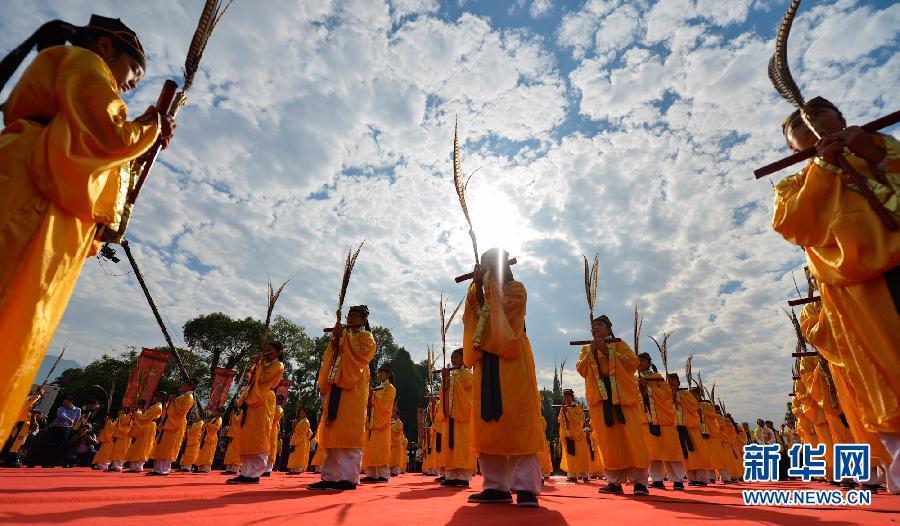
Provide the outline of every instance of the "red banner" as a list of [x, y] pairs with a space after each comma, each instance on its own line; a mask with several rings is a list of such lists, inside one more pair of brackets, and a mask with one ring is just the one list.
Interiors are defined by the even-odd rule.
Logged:
[[227, 401], [231, 386], [236, 375], [237, 371], [219, 367], [216, 367], [212, 383], [209, 403], [207, 409], [221, 410], [225, 405]]
[[156, 391], [171, 355], [169, 351], [143, 348], [132, 373], [125, 394], [122, 405], [127, 408], [136, 407], [138, 399], [149, 401], [152, 395]]
[[286, 379], [282, 379], [279, 383], [275, 390], [276, 395], [282, 395], [286, 401], [289, 390], [292, 385], [292, 382]]

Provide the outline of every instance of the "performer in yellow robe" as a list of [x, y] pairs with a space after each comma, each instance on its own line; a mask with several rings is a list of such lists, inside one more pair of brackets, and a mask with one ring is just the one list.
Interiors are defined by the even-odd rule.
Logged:
[[305, 472], [309, 463], [310, 440], [312, 435], [309, 421], [307, 417], [307, 411], [303, 408], [298, 409], [298, 419], [294, 422], [291, 440], [291, 452], [288, 459], [287, 466], [289, 470], [289, 474], [300, 474]]
[[[128, 181], [120, 170], [153, 146], [163, 128], [166, 139], [171, 136], [171, 119], [159, 117], [154, 110], [130, 122], [120, 94], [136, 86], [144, 72], [145, 56], [136, 35], [119, 20], [92, 15], [89, 27], [78, 27], [58, 21], [46, 24], [14, 51], [9, 76], [36, 43], [41, 50], [23, 74], [3, 105], [4, 127], [0, 140], [0, 249], [0, 339], [3, 343], [3, 366], [0, 370], [0, 445], [6, 439], [66, 307], [85, 258], [94, 254], [98, 245], [93, 242], [98, 223], [118, 224], [123, 208], [123, 191]], [[77, 46], [60, 46], [68, 39], [79, 42]], [[0, 88], [10, 78], [0, 78]]]
[[605, 464], [602, 456], [601, 449], [598, 444], [596, 434], [593, 429], [592, 420], [588, 417], [586, 420], [584, 431], [585, 429], [586, 440], [591, 450], [590, 472], [591, 478], [598, 479], [604, 476], [605, 472]]
[[680, 380], [677, 373], [668, 373], [669, 386], [675, 391], [676, 427], [682, 451], [686, 473], [690, 486], [707, 486], [709, 478], [708, 471], [713, 468], [706, 442], [702, 436], [705, 430], [702, 420], [702, 413], [700, 408], [699, 395], [686, 389], [680, 389]]
[[812, 446], [816, 447], [820, 444], [825, 444], [826, 474], [826, 480], [832, 481], [833, 455], [833, 447], [834, 443], [825, 413], [812, 395], [812, 387], [813, 379], [818, 360], [813, 357], [805, 357], [801, 359], [800, 377], [801, 389], [795, 389], [795, 396], [801, 405], [804, 416], [811, 424], [814, 430], [814, 437], [810, 442]]
[[683, 489], [683, 482], [685, 475], [682, 451], [676, 426], [673, 392], [667, 381], [657, 370], [649, 353], [643, 352], [638, 355], [638, 385], [647, 422], [645, 440], [649, 461], [649, 473], [652, 480], [651, 488], [664, 489], [664, 478], [667, 471], [674, 484], [674, 489]]
[[834, 337], [840, 340], [840, 362], [856, 391], [858, 407], [864, 428], [878, 435], [892, 459], [888, 474], [889, 491], [900, 493], [900, 373], [900, 341], [897, 336], [900, 323], [900, 230], [889, 231], [869, 203], [838, 166], [841, 155], [863, 177], [888, 215], [900, 223], [900, 143], [890, 136], [866, 132], [858, 127], [848, 127], [839, 110], [827, 100], [817, 97], [807, 103], [815, 109], [815, 117], [827, 134], [819, 141], [801, 120], [793, 115], [786, 120], [784, 128], [788, 144], [794, 151], [815, 146], [818, 154], [800, 173], [786, 178], [777, 185], [773, 228], [788, 241], [805, 249], [810, 269], [817, 281], [824, 313]]
[[481, 256], [481, 264], [476, 266], [465, 304], [463, 345], [465, 365], [473, 368], [472, 447], [478, 455], [478, 463], [484, 478], [484, 491], [470, 496], [468, 502], [493, 503], [512, 502], [511, 491], [517, 492], [517, 504], [522, 507], [537, 507], [542, 481], [538, 456], [545, 444], [540, 415], [540, 399], [537, 386], [534, 359], [525, 327], [527, 293], [522, 283], [514, 280], [505, 250], [491, 249]]
[[[369, 362], [375, 357], [376, 345], [368, 326], [369, 309], [364, 305], [351, 307], [348, 311], [346, 328], [339, 322], [334, 328], [332, 334], [333, 339], [325, 353], [318, 375], [318, 386], [324, 400], [322, 422], [317, 435], [318, 445], [323, 451], [322, 480], [307, 487], [312, 490], [353, 490], [358, 485], [363, 450], [366, 439], [366, 413], [370, 381]], [[335, 353], [335, 342], [340, 341], [339, 353]]]
[[275, 411], [270, 438], [270, 447], [265, 471], [261, 476], [269, 477], [274, 467], [281, 449], [280, 437], [281, 433], [281, 422], [284, 412], [283, 406], [284, 402], [284, 397], [279, 393], [276, 397], [276, 402]]
[[241, 463], [240, 474], [236, 477], [226, 480], [227, 484], [258, 484], [260, 478], [266, 470], [268, 457], [271, 451], [272, 429], [276, 411], [276, 396], [273, 390], [280, 382], [284, 373], [284, 366], [282, 360], [284, 350], [282, 342], [273, 341], [266, 344], [248, 373], [249, 379], [246, 390], [238, 400], [238, 405], [241, 409], [238, 443]]
[[722, 444], [720, 426], [716, 410], [712, 403], [706, 400], [701, 400], [700, 404], [704, 422], [707, 430], [705, 439], [709, 450], [709, 455], [713, 466], [709, 473], [709, 482], [714, 484], [717, 477], [715, 472], [719, 471], [719, 478], [724, 481], [730, 479], [730, 473], [728, 467], [728, 461]]
[[103, 427], [98, 437], [101, 447], [94, 456], [92, 468], [96, 470], [107, 470], [111, 461], [112, 452], [114, 445], [114, 434], [117, 424], [116, 420], [107, 417]]
[[638, 358], [628, 345], [621, 341], [606, 341], [612, 334], [612, 322], [604, 315], [592, 321], [593, 342], [582, 347], [576, 369], [585, 380], [586, 396], [592, 414], [603, 415], [602, 420], [596, 421], [594, 427], [605, 463], [608, 485], [599, 491], [605, 493], [622, 494], [622, 484], [626, 479], [634, 483], [634, 495], [646, 495], [650, 493], [646, 485], [648, 477], [649, 460], [645, 443], [645, 426], [635, 374], [638, 364]]
[[225, 468], [224, 474], [235, 475], [239, 473], [241, 463], [239, 439], [240, 439], [240, 423], [241, 417], [240, 408], [235, 408], [229, 418], [229, 425], [226, 430], [226, 436], [229, 440], [224, 459]]
[[436, 395], [433, 412], [434, 418], [432, 427], [434, 440], [433, 451], [434, 455], [433, 466], [438, 477], [434, 480], [442, 484], [446, 479], [446, 472], [445, 465], [446, 457], [445, 452], [447, 439], [446, 434], [447, 423], [446, 394], [443, 389], [439, 389]]
[[[34, 407], [38, 402], [43, 394], [44, 387], [42, 384], [32, 393], [28, 396], [22, 406], [18, 416], [15, 420], [10, 436], [9, 434], [11, 440], [13, 437], [17, 438], [22, 435], [21, 428], [28, 427], [32, 417], [32, 411]], [[27, 436], [27, 431], [25, 433]]]
[[391, 419], [396, 397], [396, 390], [392, 383], [393, 375], [389, 364], [383, 364], [378, 370], [377, 374], [379, 382], [378, 386], [373, 388], [369, 396], [369, 404], [366, 425], [366, 440], [361, 463], [367, 475], [359, 482], [367, 483], [388, 482], [390, 477], [390, 470], [392, 458], [392, 433]]
[[19, 459], [19, 452], [32, 432], [39, 427], [34, 414], [30, 414], [28, 418], [19, 426], [16, 434], [11, 437], [12, 441], [9, 448], [6, 459], [4, 459], [4, 467], [11, 467], [16, 468], [21, 467], [21, 463]]
[[145, 464], [149, 459], [155, 441], [157, 430], [157, 421], [162, 415], [163, 409], [162, 400], [167, 398], [166, 392], [156, 392], [153, 396], [146, 411], [136, 411], [134, 415], [130, 434], [133, 438], [133, 442], [129, 447], [125, 458], [130, 472], [142, 472]]
[[317, 433], [312, 440], [315, 444], [316, 448], [312, 458], [310, 462], [310, 465], [314, 473], [321, 474], [321, 467], [324, 462], [326, 450], [318, 446]]
[[563, 392], [563, 405], [559, 408], [558, 419], [559, 441], [564, 445], [562, 462], [567, 473], [567, 481], [575, 483], [581, 477], [585, 482], [589, 482], [590, 456], [584, 434], [584, 411], [580, 404], [575, 403], [573, 390], [566, 388]]
[[715, 405], [716, 417], [718, 421], [721, 446], [724, 453], [724, 465], [727, 472], [720, 471], [720, 478], [723, 484], [737, 483], [737, 478], [743, 473], [738, 462], [742, 463], [742, 453], [738, 455], [738, 451], [733, 448], [736, 432], [734, 428], [734, 423], [722, 413], [719, 405]]
[[190, 379], [182, 384], [182, 394], [173, 400], [170, 394], [170, 400], [166, 405], [156, 442], [150, 456], [154, 462], [154, 469], [146, 474], [153, 476], [167, 476], [171, 470], [171, 465], [177, 457], [183, 441], [187, 426], [187, 414], [194, 405], [193, 391], [197, 384], [196, 379]]
[[184, 448], [178, 461], [181, 472], [190, 472], [192, 467], [195, 463], [200, 449], [200, 437], [203, 431], [204, 424], [204, 420], [197, 420], [189, 426], [185, 434]]
[[205, 422], [201, 436], [201, 446], [196, 459], [197, 473], [207, 473], [211, 471], [213, 461], [218, 443], [218, 433], [222, 425], [222, 420], [217, 411], [209, 418]]
[[435, 429], [437, 414], [436, 408], [437, 404], [435, 396], [430, 395], [426, 395], [428, 402], [425, 409], [426, 418], [425, 441], [425, 455], [422, 468], [423, 475], [431, 476], [440, 475], [438, 463], [438, 456], [435, 449], [436, 431]]
[[122, 471], [125, 458], [131, 443], [131, 438], [130, 431], [133, 419], [131, 414], [122, 408], [119, 413], [113, 435], [113, 446], [110, 457], [110, 465], [107, 471]]
[[393, 476], [399, 475], [401, 471], [401, 465], [404, 464], [405, 451], [403, 448], [404, 430], [404, 426], [395, 407], [393, 418], [390, 425], [391, 440], [390, 457], [390, 475]]
[[471, 430], [473, 379], [473, 373], [463, 365], [463, 348], [458, 348], [451, 353], [451, 368], [442, 370], [442, 392], [446, 397], [446, 412], [447, 416], [444, 420], [443, 466], [445, 479], [440, 485], [450, 487], [468, 487], [476, 466], [476, 459], [471, 447]]

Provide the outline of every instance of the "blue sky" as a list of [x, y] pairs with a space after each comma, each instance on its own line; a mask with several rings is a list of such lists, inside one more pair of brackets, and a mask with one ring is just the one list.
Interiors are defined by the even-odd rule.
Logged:
[[[787, 0], [682, 0], [619, 2], [373, 0], [314, 2], [237, 0], [211, 41], [188, 106], [179, 115], [178, 135], [145, 187], [129, 231], [137, 257], [173, 333], [194, 315], [220, 310], [234, 316], [264, 315], [266, 277], [291, 280], [278, 311], [314, 331], [332, 319], [343, 253], [366, 237], [347, 302], [369, 304], [373, 322], [389, 326], [417, 360], [424, 357], [426, 344], [439, 342], [438, 299], [441, 292], [458, 299], [465, 291], [451, 279], [472, 266], [471, 248], [452, 184], [450, 153], [454, 118], [459, 118], [463, 171], [475, 171], [468, 198], [481, 248], [502, 244], [521, 260], [514, 272], [530, 292], [527, 319], [541, 385], [550, 385], [555, 361], [569, 359], [565, 384], [583, 391], [567, 341], [587, 334], [581, 255], [600, 252], [600, 310], [611, 315], [617, 333], [630, 340], [632, 309], [638, 304], [645, 318], [641, 350], [656, 351], [648, 337], [673, 329], [670, 368], [681, 371], [688, 352], [738, 419], [781, 418], [789, 390], [793, 331], [780, 308], [792, 294], [791, 270], [802, 276], [803, 254], [771, 231], [772, 191], [767, 182], [753, 180], [751, 170], [786, 154], [778, 125], [791, 108], [771, 89], [765, 69]], [[840, 105], [851, 122], [860, 123], [897, 109], [899, 5], [892, 2], [840, 1], [803, 3], [790, 40], [791, 66], [804, 94], [825, 96]], [[126, 100], [134, 115], [154, 101], [164, 78], [178, 77], [201, 1], [10, 2], [0, 23], [0, 48], [12, 49], [41, 23], [54, 17], [85, 24], [91, 12], [119, 17], [136, 29], [151, 57], [147, 77]], [[50, 353], [68, 343], [72, 358], [85, 362], [110, 350], [159, 345], [162, 339], [137, 285], [124, 267], [88, 260]]]

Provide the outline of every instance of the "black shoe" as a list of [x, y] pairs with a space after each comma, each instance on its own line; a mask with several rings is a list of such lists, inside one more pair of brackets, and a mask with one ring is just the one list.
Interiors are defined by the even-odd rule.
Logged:
[[875, 483], [863, 483], [865, 484], [861, 484], [861, 488], [864, 489], [872, 491], [874, 493], [880, 490], [884, 490], [885, 489], [882, 485]]
[[665, 487], [663, 481], [653, 481], [655, 482], [651, 483], [650, 487], [658, 489], [665, 489]]
[[163, 474], [153, 471], [151, 471], [146, 473], [146, 476], [162, 476]]
[[644, 484], [634, 483], [634, 489], [633, 494], [639, 496], [645, 496], [650, 494], [648, 488]]
[[452, 479], [448, 479], [440, 483], [441, 486], [446, 487], [455, 487], [468, 488], [469, 484], [466, 480]]
[[434, 479], [435, 482], [443, 482], [446, 478], [445, 476], [441, 476]]
[[144, 471], [132, 470], [134, 469], [130, 469], [125, 471], [125, 472], [130, 473], [141, 473]]
[[226, 484], [259, 484], [259, 477], [247, 477], [240, 475], [239, 476], [226, 480]]
[[367, 476], [361, 479], [360, 478], [360, 483], [373, 483], [378, 482], [378, 478], [374, 477]]
[[323, 480], [309, 485], [308, 484], [307, 489], [312, 490], [335, 490], [335, 482], [327, 481]]
[[269, 477], [271, 476], [271, 472], [265, 472], [260, 476], [263, 477]]
[[701, 487], [705, 487], [708, 485], [704, 482], [696, 481], [690, 481], [689, 484], [689, 486]]
[[678, 490], [682, 491], [684, 490], [684, 486], [683, 482], [675, 482], [673, 486], [673, 490]]
[[528, 507], [532, 508], [539, 507], [538, 499], [534, 493], [526, 491], [517, 491], [516, 493], [517, 497], [516, 504], [519, 507]]
[[300, 475], [304, 472], [297, 472], [289, 471], [284, 474], [288, 475]]
[[356, 490], [357, 485], [349, 481], [339, 481], [334, 483], [333, 484], [333, 489], [344, 491], [342, 490]]
[[577, 483], [578, 479], [575, 477], [567, 477], [567, 482], [573, 483]]
[[499, 490], [488, 489], [478, 493], [474, 494], [468, 497], [468, 503], [483, 503], [487, 504], [506, 503], [512, 503], [512, 497], [510, 492], [499, 491]]
[[192, 470], [189, 468], [182, 468], [177, 471], [179, 472], [189, 472]]
[[389, 478], [385, 477], [379, 477], [375, 479], [375, 482], [382, 483], [384, 483], [389, 482]]
[[621, 485], [619, 484], [608, 483], [605, 487], [599, 489], [598, 491], [599, 493], [618, 494], [623, 494], [623, 490]]

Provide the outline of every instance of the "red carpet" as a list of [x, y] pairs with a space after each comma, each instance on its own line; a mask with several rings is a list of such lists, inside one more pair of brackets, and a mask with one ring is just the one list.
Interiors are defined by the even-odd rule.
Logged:
[[464, 525], [582, 525], [642, 523], [655, 526], [676, 523], [746, 523], [816, 525], [861, 524], [884, 524], [900, 521], [900, 496], [874, 495], [871, 507], [861, 508], [744, 507], [741, 500], [741, 488], [824, 489], [820, 484], [789, 483], [707, 487], [680, 492], [654, 490], [650, 497], [598, 495], [599, 482], [574, 485], [555, 479], [545, 486], [540, 509], [521, 509], [508, 505], [467, 505], [465, 496], [480, 489], [480, 478], [476, 478], [471, 490], [438, 489], [431, 479], [410, 473], [393, 479], [389, 484], [362, 487], [352, 492], [330, 493], [307, 491], [303, 486], [318, 479], [315, 475], [289, 476], [278, 472], [257, 486], [228, 486], [223, 483], [226, 477], [216, 472], [207, 475], [174, 473], [165, 479], [137, 474], [100, 473], [85, 468], [63, 469], [0, 469], [0, 524], [112, 524], [123, 525], [200, 524], [207, 526], [309, 522], [318, 526], [333, 524], [380, 526], [393, 524]]

